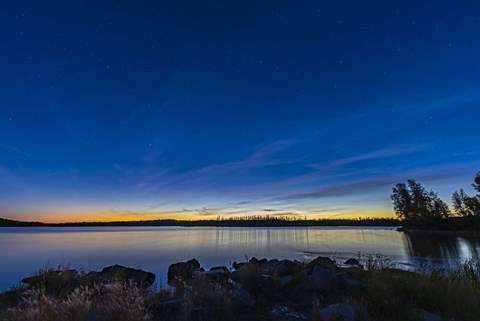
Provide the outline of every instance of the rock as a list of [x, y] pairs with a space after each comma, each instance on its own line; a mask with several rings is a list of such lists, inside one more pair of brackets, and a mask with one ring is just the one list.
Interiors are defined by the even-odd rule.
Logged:
[[262, 270], [267, 271], [273, 269], [280, 261], [277, 259], [273, 259], [268, 261], [264, 264], [262, 264]]
[[355, 321], [355, 310], [350, 304], [334, 304], [327, 307], [319, 311], [320, 318], [324, 321]]
[[308, 317], [304, 314], [291, 310], [289, 307], [285, 306], [278, 306], [274, 308], [269, 312], [269, 317], [274, 320], [277, 321], [291, 321], [304, 320], [308, 320]]
[[285, 275], [287, 276], [280, 277], [278, 281], [278, 284], [280, 288], [283, 288], [290, 284], [293, 281], [294, 277], [290, 275]]
[[407, 311], [410, 316], [411, 320], [420, 321], [442, 321], [445, 319], [440, 316], [427, 311], [423, 309], [420, 309], [416, 308], [418, 309], [414, 309]]
[[210, 271], [216, 271], [220, 270], [226, 272], [230, 272], [228, 268], [225, 266], [218, 266], [210, 268], [209, 272]]
[[260, 265], [254, 264], [249, 263], [242, 266], [242, 267], [235, 271], [230, 274], [230, 276], [231, 280], [242, 285], [244, 287], [250, 290], [251, 288], [252, 279], [253, 277], [258, 275], [262, 275], [262, 272], [259, 266]]
[[170, 265], [168, 271], [167, 277], [169, 285], [174, 286], [176, 282], [181, 280], [187, 283], [191, 281], [196, 271], [200, 271], [200, 264], [195, 258], [186, 262], [179, 262], [175, 264]]
[[253, 286], [253, 290], [255, 294], [273, 294], [275, 291], [275, 284], [273, 279], [271, 276], [263, 275], [252, 276]]
[[353, 273], [347, 270], [346, 270], [336, 274], [335, 278], [335, 282], [340, 289], [345, 290], [351, 292], [360, 292], [364, 290], [365, 289], [365, 285], [359, 280], [355, 277]]
[[233, 291], [229, 291], [229, 293], [233, 301], [238, 304], [249, 307], [254, 307], [256, 302], [255, 301], [249, 292], [242, 288]]
[[258, 264], [262, 266], [268, 263], [268, 260], [265, 258], [264, 258], [260, 260], [259, 259]]
[[249, 263], [258, 264], [259, 262], [259, 261], [256, 257], [252, 257], [249, 261]]
[[329, 290], [333, 288], [335, 278], [335, 274], [331, 271], [327, 269], [317, 265], [312, 268], [303, 279], [302, 286], [304, 290], [321, 290], [319, 291]]
[[354, 258], [350, 258], [344, 262], [345, 265], [356, 266], [362, 267], [360, 266], [362, 266], [358, 260]]
[[101, 272], [97, 274], [98, 278], [102, 279], [108, 283], [117, 282], [132, 282], [138, 285], [148, 288], [154, 283], [155, 279], [155, 274], [139, 269], [135, 269], [118, 265], [115, 265], [104, 268]]
[[243, 266], [230, 274], [230, 278], [233, 279], [231, 280], [238, 283], [248, 276], [248, 265], [243, 265]]
[[221, 266], [219, 267], [215, 267], [211, 268], [208, 272], [204, 272], [202, 273], [208, 280], [216, 282], [223, 282], [228, 280], [230, 276], [230, 271], [225, 266]]
[[336, 263], [332, 260], [329, 258], [320, 256], [318, 257], [307, 264], [306, 267], [307, 269], [312, 268], [315, 266], [319, 266], [323, 268], [327, 269], [331, 271], [335, 271], [337, 266], [336, 267]]
[[283, 260], [278, 262], [269, 264], [271, 263], [270, 262], [265, 266], [262, 269], [265, 274], [272, 275], [276, 275], [280, 277], [282, 277], [288, 275], [295, 275], [300, 271], [302, 267], [299, 263], [288, 260]]
[[22, 279], [21, 282], [26, 284], [30, 287], [44, 287], [47, 293], [52, 294], [67, 293], [73, 291], [77, 285], [79, 278], [78, 272], [75, 270], [65, 270], [61, 271], [47, 271], [40, 274]]
[[88, 273], [87, 273], [84, 278], [85, 282], [85, 285], [89, 286], [93, 286], [96, 284], [100, 283], [104, 283], [107, 281], [102, 280], [99, 275], [100, 275], [100, 272], [92, 271]]
[[242, 267], [247, 264], [249, 264], [245, 262], [237, 263], [235, 260], [232, 264], [232, 267], [236, 270], [240, 269]]

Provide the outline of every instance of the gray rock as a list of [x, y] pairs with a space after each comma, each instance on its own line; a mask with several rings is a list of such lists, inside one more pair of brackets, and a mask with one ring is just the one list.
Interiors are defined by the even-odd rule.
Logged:
[[354, 258], [350, 258], [344, 262], [345, 265], [358, 266], [362, 266], [358, 260]]
[[104, 268], [100, 273], [96, 274], [98, 278], [107, 282], [107, 283], [116, 282], [131, 282], [148, 288], [154, 283], [155, 279], [155, 274], [138, 269], [135, 269], [118, 265], [115, 265]]
[[445, 319], [440, 316], [427, 311], [423, 309], [420, 309], [416, 308], [418, 309], [413, 309], [408, 311], [411, 320], [418, 321], [445, 321], [443, 320]]
[[334, 304], [327, 307], [319, 311], [319, 315], [321, 316], [321, 320], [326, 321], [355, 321], [355, 310], [350, 304]]
[[293, 261], [287, 260], [281, 260], [283, 261], [272, 262], [272, 263], [268, 262], [262, 269], [264, 274], [271, 275], [276, 275], [280, 277], [282, 277], [288, 275], [294, 275], [298, 273], [301, 269], [302, 268], [301, 264], [298, 263]]
[[215, 266], [217, 267], [213, 267], [208, 270], [211, 271], [216, 271], [220, 270], [226, 272], [230, 272], [228, 268], [225, 266]]
[[22, 279], [21, 282], [26, 284], [30, 287], [36, 288], [41, 287], [45, 288], [45, 291], [50, 294], [62, 292], [68, 292], [73, 291], [78, 284], [79, 278], [78, 272], [75, 270], [59, 270], [55, 271], [51, 270], [42, 273], [38, 275], [33, 276]]
[[304, 290], [320, 290], [320, 291], [332, 289], [334, 285], [335, 275], [333, 272], [327, 269], [320, 266], [314, 266], [307, 274], [303, 279], [302, 286]]
[[174, 286], [176, 282], [181, 280], [187, 283], [191, 281], [196, 271], [200, 271], [200, 264], [195, 258], [186, 262], [179, 262], [175, 264], [170, 265], [169, 267], [167, 276], [169, 285]]
[[273, 269], [280, 261], [277, 259], [272, 259], [263, 264], [262, 267], [263, 270], [266, 271]]
[[256, 293], [271, 294], [275, 292], [275, 284], [273, 279], [271, 276], [263, 275], [252, 276], [253, 286], [253, 291]]
[[336, 264], [333, 260], [329, 259], [331, 258], [325, 257], [320, 256], [318, 257], [307, 264], [306, 267], [307, 269], [312, 268], [315, 266], [319, 266], [332, 271], [336, 270]]
[[231, 272], [230, 276], [231, 280], [242, 285], [243, 287], [252, 282], [251, 281], [252, 277], [258, 275], [262, 275], [261, 270], [257, 264], [253, 264], [249, 263], [242, 266], [242, 267], [237, 270], [233, 272]]
[[256, 303], [255, 301], [249, 292], [242, 288], [239, 288], [239, 289], [231, 291], [229, 293], [233, 301], [238, 304], [249, 307], [254, 307]]
[[238, 263], [235, 261], [232, 263], [232, 267], [236, 270], [238, 270], [245, 265], [249, 263], [245, 262], [242, 262]]
[[294, 277], [290, 275], [285, 275], [287, 276], [280, 277], [278, 283], [280, 288], [284, 288], [285, 287], [293, 281]]
[[335, 282], [340, 289], [352, 292], [359, 292], [365, 289], [365, 285], [362, 282], [355, 278], [355, 277], [351, 272], [347, 271], [344, 271], [337, 273], [335, 278]]
[[203, 272], [202, 275], [203, 276], [207, 279], [211, 281], [218, 282], [224, 282], [228, 280], [230, 276], [230, 272], [226, 267], [222, 266], [220, 267], [216, 267], [212, 268], [207, 272]]

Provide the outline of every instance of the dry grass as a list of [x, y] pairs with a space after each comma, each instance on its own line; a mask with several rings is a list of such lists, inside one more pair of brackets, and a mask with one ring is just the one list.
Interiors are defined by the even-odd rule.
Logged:
[[64, 299], [60, 299], [45, 293], [44, 289], [40, 288], [26, 290], [20, 307], [8, 309], [4, 317], [6, 321], [56, 321], [60, 320], [77, 321], [91, 320], [106, 321], [119, 321], [142, 320], [146, 321], [151, 319], [146, 303], [148, 298], [144, 290], [132, 284], [113, 283], [105, 286], [83, 287], [79, 287], [67, 295]]

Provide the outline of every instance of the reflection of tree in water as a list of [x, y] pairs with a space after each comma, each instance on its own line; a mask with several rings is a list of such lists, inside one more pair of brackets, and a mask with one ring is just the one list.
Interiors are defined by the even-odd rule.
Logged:
[[471, 237], [462, 237], [447, 235], [424, 234], [416, 233], [405, 233], [405, 242], [406, 248], [410, 257], [440, 259], [446, 259], [450, 261], [463, 260], [472, 256], [479, 257], [480, 255], [480, 239]]

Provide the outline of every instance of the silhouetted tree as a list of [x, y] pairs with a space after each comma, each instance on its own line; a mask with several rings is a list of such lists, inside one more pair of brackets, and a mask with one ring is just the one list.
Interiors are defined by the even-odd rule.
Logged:
[[480, 172], [475, 175], [474, 182], [472, 185], [479, 194], [474, 196], [470, 196], [465, 193], [463, 189], [454, 192], [452, 196], [452, 201], [456, 214], [463, 217], [470, 216], [480, 216]]
[[436, 223], [449, 216], [450, 212], [447, 204], [440, 199], [434, 191], [428, 191], [419, 183], [412, 179], [409, 179], [406, 184], [404, 183], [399, 183], [394, 186], [392, 190], [391, 198], [393, 202], [395, 212], [398, 217], [406, 223], [412, 225], [420, 225]]
[[[474, 183], [472, 185], [477, 192], [480, 193], [480, 172], [478, 172], [475, 177], [474, 179]], [[479, 196], [478, 194], [477, 196]]]

